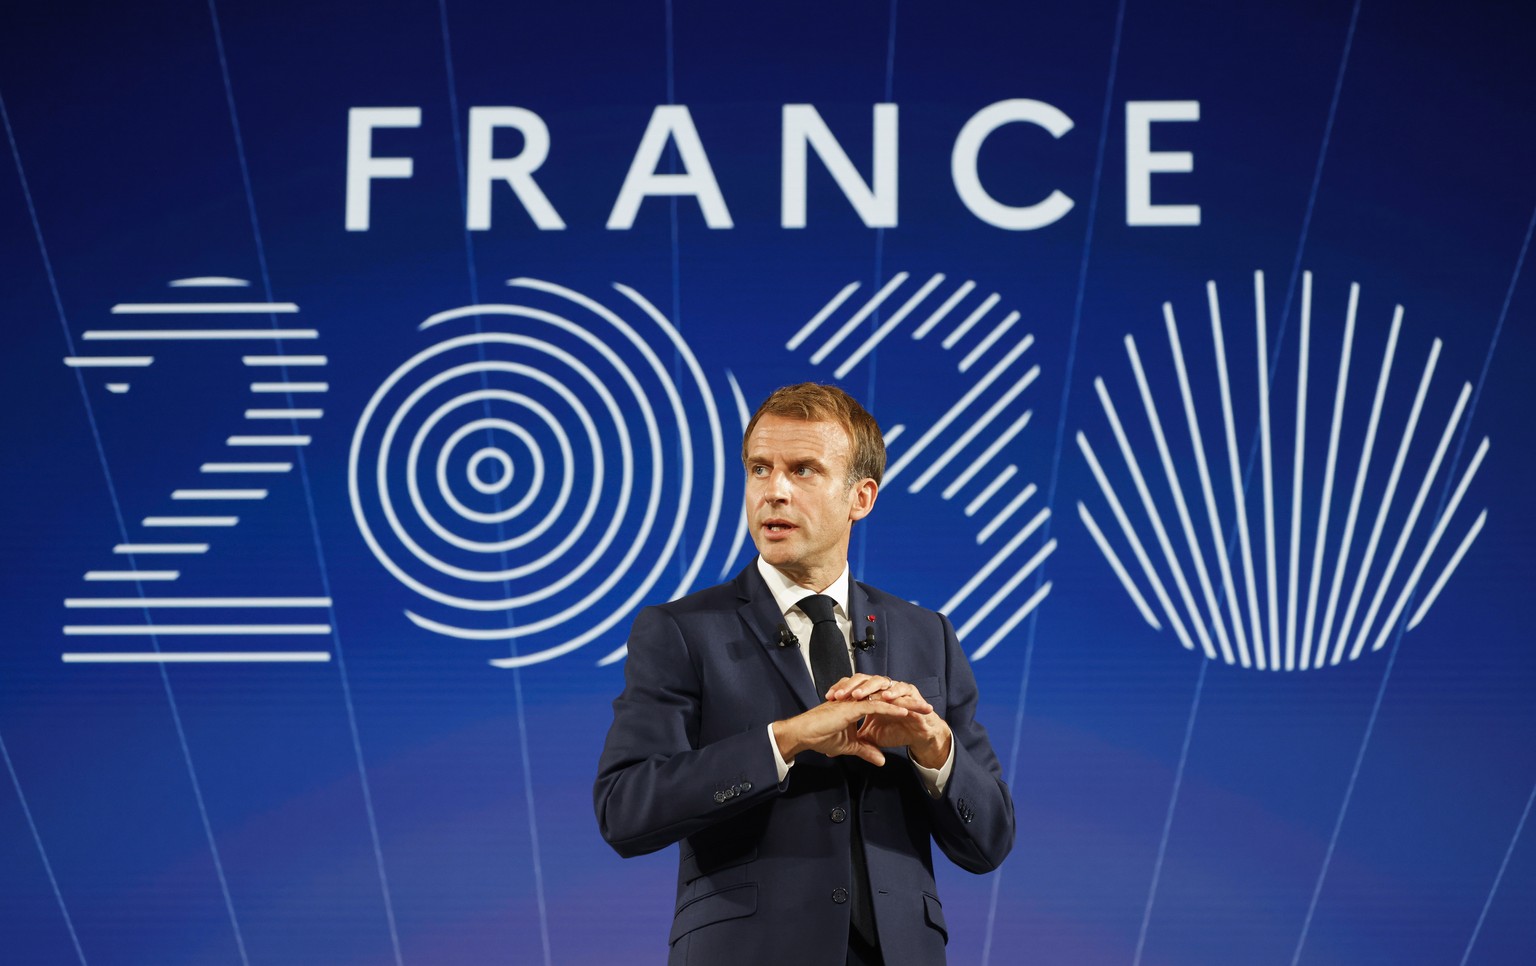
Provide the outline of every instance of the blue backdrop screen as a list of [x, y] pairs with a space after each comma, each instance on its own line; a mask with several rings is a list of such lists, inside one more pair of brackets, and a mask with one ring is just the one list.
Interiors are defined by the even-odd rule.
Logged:
[[880, 419], [891, 459], [874, 516], [854, 529], [856, 576], [951, 616], [978, 675], [986, 723], [1018, 805], [1018, 846], [997, 873], [940, 872], [954, 963], [1524, 963], [1536, 956], [1536, 855], [1526, 826], [1536, 792], [1536, 666], [1531, 646], [1533, 428], [1531, 16], [1513, 5], [1452, 14], [1428, 4], [777, 4], [747, 12], [711, 4], [219, 3], [18, 7], [0, 13], [0, 315], [8, 324], [0, 602], [0, 961], [19, 963], [600, 963], [664, 958], [675, 855], [621, 861], [597, 836], [590, 787], [636, 610], [724, 580], [751, 561], [738, 448], [747, 415], [773, 387], [809, 379], [842, 384]]

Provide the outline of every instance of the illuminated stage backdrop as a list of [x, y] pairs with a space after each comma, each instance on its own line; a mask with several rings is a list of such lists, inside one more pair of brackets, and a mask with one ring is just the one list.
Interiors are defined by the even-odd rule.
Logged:
[[672, 853], [622, 862], [598, 839], [589, 790], [635, 610], [723, 580], [750, 562], [738, 446], [750, 409], [775, 386], [811, 378], [845, 385], [881, 419], [891, 457], [876, 514], [854, 532], [856, 575], [951, 616], [976, 667], [988, 724], [1019, 806], [1019, 844], [999, 873], [940, 872], [954, 963], [1527, 963], [1536, 956], [1536, 847], [1527, 828], [1536, 780], [1531, 393], [1532, 17], [1513, 6], [1454, 14], [1425, 4], [775, 4], [745, 12], [710, 4], [218, 3], [43, 7], [0, 14], [0, 238], [6, 282], [4, 645], [0, 650], [0, 960], [10, 964], [660, 962], [671, 913]]

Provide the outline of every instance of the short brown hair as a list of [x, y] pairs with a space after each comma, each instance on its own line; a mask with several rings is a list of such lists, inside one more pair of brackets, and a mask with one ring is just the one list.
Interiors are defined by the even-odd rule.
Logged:
[[843, 390], [835, 386], [812, 383], [802, 383], [777, 389], [757, 409], [747, 426], [743, 437], [742, 452], [744, 463], [747, 456], [747, 444], [760, 418], [767, 415], [818, 422], [835, 422], [844, 428], [852, 442], [848, 480], [850, 487], [865, 477], [880, 482], [886, 465], [886, 453], [882, 434], [874, 418], [855, 400]]

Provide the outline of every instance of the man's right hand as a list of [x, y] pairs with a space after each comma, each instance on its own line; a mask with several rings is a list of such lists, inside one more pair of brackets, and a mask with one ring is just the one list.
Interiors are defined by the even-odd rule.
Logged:
[[908, 715], [907, 709], [880, 700], [826, 702], [792, 718], [774, 722], [772, 732], [782, 758], [788, 763], [802, 751], [815, 751], [830, 757], [854, 755], [881, 767], [885, 762], [885, 756], [878, 747], [859, 739], [859, 723], [867, 714], [897, 718]]

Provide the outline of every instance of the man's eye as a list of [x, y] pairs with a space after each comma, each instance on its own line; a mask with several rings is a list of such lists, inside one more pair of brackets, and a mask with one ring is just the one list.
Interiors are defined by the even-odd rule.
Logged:
[[802, 466], [797, 468], [795, 471], [796, 475], [803, 478], [811, 476], [813, 472], [811, 468]]
[[752, 475], [759, 477], [763, 477], [767, 475], [767, 467], [760, 465], [756, 465], [751, 468]]

